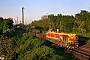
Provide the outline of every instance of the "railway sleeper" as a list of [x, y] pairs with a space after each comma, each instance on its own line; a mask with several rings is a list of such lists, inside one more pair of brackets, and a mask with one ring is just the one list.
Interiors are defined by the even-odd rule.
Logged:
[[87, 47], [85, 48], [90, 48], [90, 46], [88, 45], [84, 45], [78, 48], [80, 48]]
[[89, 54], [90, 52], [90, 47], [86, 46], [83, 46], [76, 49], [81, 50], [88, 52]]
[[75, 58], [78, 58], [80, 60], [89, 60], [90, 58], [89, 56], [76, 52], [73, 53], [75, 54], [73, 54]]
[[80, 49], [82, 49], [83, 50], [89, 53], [90, 53], [90, 48], [84, 48], [86, 47]]
[[90, 56], [90, 52], [85, 51], [81, 49], [75, 49], [74, 51], [78, 52], [85, 55]]
[[86, 45], [89, 45], [90, 47], [90, 41], [88, 41], [87, 40]]
[[90, 47], [80, 47], [76, 49], [81, 49], [86, 50], [84, 49], [90, 50]]
[[74, 57], [79, 59], [80, 60], [86, 60], [90, 59], [90, 56], [88, 56], [79, 52], [72, 50], [67, 49], [66, 51], [65, 49], [65, 52], [73, 55]]

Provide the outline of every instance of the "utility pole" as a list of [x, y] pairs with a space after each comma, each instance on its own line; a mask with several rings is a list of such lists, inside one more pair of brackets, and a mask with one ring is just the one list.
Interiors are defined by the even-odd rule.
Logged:
[[17, 17], [17, 25], [18, 23], [18, 19], [19, 17], [17, 15], [16, 19]]
[[22, 7], [22, 26], [24, 26], [24, 7]]
[[17, 23], [15, 19], [14, 18], [15, 21], [15, 25]]
[[49, 25], [49, 29], [51, 29], [50, 17], [49, 17], [48, 13], [46, 13], [48, 20]]
[[49, 29], [51, 29], [51, 24], [50, 17], [48, 17], [49, 23]]
[[60, 22], [60, 33], [62, 29], [61, 21]]
[[47, 15], [48, 17], [49, 25], [49, 29], [53, 29], [52, 28], [51, 24], [53, 23], [51, 23], [49, 15]]

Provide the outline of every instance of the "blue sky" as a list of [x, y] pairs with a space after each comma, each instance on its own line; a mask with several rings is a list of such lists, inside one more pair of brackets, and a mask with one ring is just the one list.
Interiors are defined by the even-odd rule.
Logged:
[[34, 20], [36, 20], [40, 19], [42, 15], [53, 14], [57, 14], [61, 13], [61, 14], [65, 15], [69, 14], [67, 15], [73, 15], [80, 12], [80, 10], [85, 10], [89, 11], [90, 4], [90, 0], [0, 0], [0, 17], [9, 18], [7, 17], [12, 17], [14, 19], [18, 19], [16, 18], [18, 15], [19, 19], [18, 17], [19, 21], [23, 18], [22, 17], [21, 8], [24, 7], [25, 8], [24, 12], [25, 16], [25, 21], [26, 23], [30, 23]]

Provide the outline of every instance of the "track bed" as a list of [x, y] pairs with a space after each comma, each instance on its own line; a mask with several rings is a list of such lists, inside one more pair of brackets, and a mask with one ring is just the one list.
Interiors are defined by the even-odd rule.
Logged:
[[86, 42], [86, 44], [78, 48], [74, 49], [66, 49], [65, 52], [73, 55], [74, 57], [79, 59], [80, 60], [90, 60], [90, 42]]

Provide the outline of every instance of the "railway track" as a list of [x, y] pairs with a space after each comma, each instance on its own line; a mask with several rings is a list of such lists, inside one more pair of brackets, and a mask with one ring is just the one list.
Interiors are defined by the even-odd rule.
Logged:
[[[78, 48], [72, 49], [65, 49], [65, 53], [68, 53], [72, 55], [79, 60], [90, 60], [90, 41], [85, 43], [85, 41], [79, 41], [79, 43], [80, 43]], [[36, 34], [37, 37], [42, 39], [45, 40], [45, 38], [43, 38], [43, 34]]]
[[[90, 60], [90, 41], [87, 41], [89, 42], [79, 40], [78, 43], [79, 41], [79, 47], [74, 49], [65, 49], [65, 53], [67, 53], [71, 55], [72, 55], [79, 60]], [[44, 33], [40, 33], [39, 31], [35, 30], [34, 30], [30, 32], [36, 36], [36, 37], [41, 39], [42, 40], [46, 40], [45, 35]], [[90, 38], [89, 37], [89, 39], [90, 39]]]
[[[79, 40], [79, 47], [74, 49], [65, 49], [65, 53], [67, 53], [71, 55], [72, 55], [79, 60], [90, 60], [90, 41], [87, 41], [89, 42]], [[35, 33], [35, 36], [41, 39], [42, 40], [46, 40], [45, 35], [42, 33]]]
[[90, 41], [88, 42], [86, 42], [86, 44], [78, 48], [74, 49], [66, 49], [65, 52], [73, 55], [74, 57], [79, 59], [80, 60], [90, 60]]

